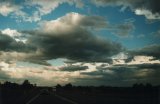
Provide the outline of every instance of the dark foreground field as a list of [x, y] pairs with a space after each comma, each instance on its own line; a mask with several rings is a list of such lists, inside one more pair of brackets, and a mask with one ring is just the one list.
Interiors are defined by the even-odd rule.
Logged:
[[0, 104], [160, 104], [159, 93], [159, 87], [151, 87], [153, 86], [145, 87], [144, 86], [138, 87], [107, 87], [103, 86], [99, 87], [91, 87], [93, 86], [87, 87], [75, 87], [70, 85], [63, 87], [59, 86], [53, 89], [52, 87], [48, 87], [24, 86], [20, 85], [14, 86], [14, 87], [10, 85], [8, 86], [1, 85], [0, 90]]

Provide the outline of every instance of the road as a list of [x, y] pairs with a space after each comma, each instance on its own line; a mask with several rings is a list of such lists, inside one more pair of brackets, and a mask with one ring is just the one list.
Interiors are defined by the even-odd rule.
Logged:
[[47, 90], [43, 90], [42, 92], [36, 95], [27, 102], [26, 104], [79, 104], [71, 100], [57, 95], [53, 93], [48, 92]]

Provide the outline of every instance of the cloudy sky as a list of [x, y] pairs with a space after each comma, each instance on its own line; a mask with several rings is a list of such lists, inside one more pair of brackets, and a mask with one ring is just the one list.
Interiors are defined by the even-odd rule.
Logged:
[[160, 31], [160, 0], [0, 0], [0, 82], [9, 81], [20, 83], [25, 79], [29, 79], [31, 83], [36, 83], [39, 85], [47, 85], [51, 86], [57, 84], [65, 84], [70, 82], [76, 85], [101, 85], [124, 86], [130, 86], [135, 83], [150, 83], [154, 85], [159, 85], [160, 83]]

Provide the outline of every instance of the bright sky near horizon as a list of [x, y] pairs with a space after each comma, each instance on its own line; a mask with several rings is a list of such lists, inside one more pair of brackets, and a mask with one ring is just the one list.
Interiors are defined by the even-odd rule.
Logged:
[[76, 85], [101, 85], [124, 86], [129, 86], [135, 83], [150, 83], [154, 85], [159, 85], [160, 83], [160, 40], [160, 0], [0, 0], [0, 82], [9, 81], [20, 83], [25, 79], [29, 79], [31, 83], [36, 83], [39, 85], [47, 85], [51, 86], [58, 83], [61, 84], [72, 83]]

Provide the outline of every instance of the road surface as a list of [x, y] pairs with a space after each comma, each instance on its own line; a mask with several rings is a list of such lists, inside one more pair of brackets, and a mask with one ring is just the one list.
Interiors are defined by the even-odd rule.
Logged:
[[42, 92], [36, 95], [29, 100], [26, 104], [79, 104], [71, 100], [60, 96], [53, 93], [51, 93], [45, 90], [42, 91]]

